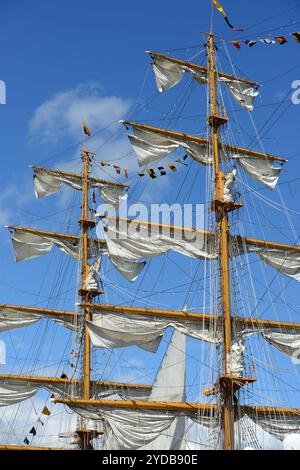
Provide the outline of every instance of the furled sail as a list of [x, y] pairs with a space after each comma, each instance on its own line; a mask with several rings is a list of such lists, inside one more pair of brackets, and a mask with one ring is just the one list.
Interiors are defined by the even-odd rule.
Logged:
[[[177, 85], [182, 79], [185, 73], [190, 73], [198, 84], [208, 84], [207, 72], [207, 68], [185, 63], [177, 63], [165, 56], [161, 57], [158, 55], [151, 53], [152, 59], [152, 65], [155, 76], [156, 84], [159, 91], [163, 92]], [[223, 75], [218, 75], [219, 82], [225, 84], [235, 100], [242, 108], [249, 111], [253, 111], [254, 100], [259, 95], [258, 86], [252, 85], [248, 82], [242, 81], [236, 78], [229, 78]]]
[[[79, 250], [80, 238], [77, 236], [38, 231], [23, 228], [9, 227], [13, 232], [11, 237], [13, 245], [15, 261], [18, 262], [38, 257], [50, 253], [54, 246], [73, 258], [78, 260], [79, 254]], [[92, 256], [107, 253], [102, 241], [95, 240], [90, 241], [90, 255]]]
[[300, 250], [295, 247], [286, 245], [278, 246], [279, 244], [269, 242], [264, 245], [262, 241], [245, 238], [238, 238], [238, 246], [239, 254], [256, 253], [260, 258], [263, 261], [281, 273], [300, 282]]
[[289, 434], [300, 434], [300, 414], [293, 414], [285, 415], [284, 413], [277, 415], [265, 413], [266, 414], [254, 414], [249, 416], [253, 421], [265, 431], [276, 437], [277, 439], [282, 440]]
[[17, 307], [13, 309], [5, 306], [1, 306], [0, 311], [0, 332], [22, 327], [29, 326], [37, 322], [42, 318], [47, 318], [51, 319], [60, 324], [68, 328], [72, 329], [76, 329], [75, 320], [75, 316], [73, 317], [64, 316], [58, 313], [56, 315], [53, 313], [47, 315], [47, 313], [43, 312], [38, 313], [34, 307], [32, 311], [30, 311], [30, 307], [26, 308], [26, 313], [21, 307], [18, 311]]
[[[39, 390], [44, 389], [52, 393], [58, 394], [60, 396], [71, 396], [76, 397], [80, 396], [81, 385], [79, 380], [70, 381], [67, 379], [61, 382], [49, 378], [49, 380], [41, 380], [37, 377], [32, 382], [30, 379], [24, 380], [8, 377], [0, 377], [0, 406], [7, 406], [21, 402], [35, 395]], [[120, 398], [127, 400], [147, 400], [151, 392], [151, 388], [149, 389], [142, 386], [138, 387], [126, 387], [126, 384], [111, 384], [109, 387], [103, 383], [92, 381], [91, 384], [93, 398], [100, 399], [116, 396], [118, 400]]]
[[212, 164], [212, 159], [208, 152], [208, 146], [205, 142], [201, 143], [192, 140], [188, 140], [180, 137], [172, 136], [166, 136], [151, 132], [150, 130], [141, 129], [133, 126], [134, 135], [129, 135], [128, 137], [137, 156], [139, 166], [143, 166], [160, 160], [181, 147], [186, 151], [189, 156], [199, 163], [206, 164]]
[[[130, 219], [117, 219], [113, 217], [106, 217], [104, 220], [104, 231], [109, 255], [112, 259], [113, 263], [127, 279], [133, 281], [141, 270], [144, 264], [140, 264], [141, 260], [157, 257], [171, 251], [196, 259], [215, 259], [217, 255], [213, 237], [208, 236], [203, 232], [190, 230], [189, 234], [185, 229], [175, 230], [171, 234], [171, 227], [165, 226], [164, 230], [160, 231], [159, 227], [140, 221], [130, 221]], [[123, 271], [123, 261], [133, 268], [128, 273], [134, 273], [133, 278]], [[151, 226], [151, 234], [148, 233]], [[122, 221], [117, 224], [117, 220]]]
[[[131, 124], [133, 131], [133, 135], [127, 135], [136, 154], [139, 166], [143, 166], [160, 160], [181, 147], [184, 149], [189, 156], [199, 163], [210, 165], [212, 162], [212, 158], [209, 152], [209, 144], [208, 140], [179, 133], [171, 132], [149, 126], [139, 125], [135, 123], [124, 121], [124, 125]], [[231, 159], [250, 175], [257, 181], [270, 189], [274, 189], [277, 183], [283, 167], [284, 160], [279, 157], [273, 157], [253, 151], [225, 144], [220, 146], [220, 152], [224, 159]]]
[[120, 313], [105, 311], [101, 311], [101, 306], [94, 308], [93, 320], [88, 322], [88, 328], [92, 343], [94, 347], [107, 348], [113, 348], [130, 346], [134, 345], [151, 352], [155, 352], [160, 344], [162, 337], [167, 328], [172, 327], [177, 331], [184, 335], [190, 336], [197, 339], [212, 343], [218, 343], [221, 337], [216, 333], [214, 324], [200, 321], [192, 321], [184, 319], [170, 319], [157, 316], [150, 317], [146, 315], [135, 315], [128, 312]]
[[[42, 198], [57, 193], [63, 184], [77, 190], [82, 190], [82, 177], [79, 175], [54, 170], [50, 170], [43, 168], [35, 167], [34, 182], [35, 194], [37, 198]], [[120, 204], [120, 198], [124, 197], [124, 186], [120, 184], [117, 184], [101, 181], [94, 178], [90, 178], [90, 184], [92, 188], [97, 188], [101, 196], [105, 203], [110, 204], [116, 207]]]

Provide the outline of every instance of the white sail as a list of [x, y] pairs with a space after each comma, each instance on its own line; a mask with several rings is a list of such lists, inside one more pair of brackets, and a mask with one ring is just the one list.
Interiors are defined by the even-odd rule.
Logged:
[[120, 313], [104, 311], [97, 313], [97, 307], [94, 309], [93, 320], [88, 322], [88, 328], [93, 346], [103, 348], [115, 348], [135, 345], [147, 351], [154, 352], [156, 351], [167, 328], [172, 327], [182, 334], [201, 340], [212, 343], [216, 343], [220, 341], [220, 335], [214, 331], [214, 325], [198, 321], [193, 321], [182, 319], [172, 319], [156, 316], [138, 315], [128, 312]]
[[[200, 84], [208, 84], [207, 71], [180, 64], [175, 63], [166, 57], [160, 58], [154, 55], [152, 63], [154, 73], [157, 87], [160, 92], [163, 92], [177, 85], [182, 79], [185, 73], [190, 73], [195, 80]], [[234, 78], [229, 78], [221, 76], [218, 76], [218, 80], [226, 85], [236, 102], [244, 109], [249, 111], [253, 111], [254, 100], [259, 94], [258, 87], [249, 84]]]
[[[185, 150], [187, 154], [199, 163], [209, 165], [213, 162], [209, 152], [208, 143], [195, 141], [183, 137], [167, 136], [148, 129], [141, 129], [131, 123], [133, 129], [134, 135], [127, 135], [136, 154], [139, 166], [144, 166], [160, 160], [181, 147]], [[220, 149], [224, 159], [232, 159], [257, 181], [270, 189], [275, 189], [282, 167], [274, 164], [274, 161], [270, 158], [257, 157], [251, 153], [234, 151], [228, 151], [225, 144], [224, 148]]]
[[[135, 268], [137, 263], [144, 259], [154, 258], [170, 251], [176, 252], [195, 259], [215, 259], [217, 256], [213, 237], [206, 236], [203, 232], [195, 231], [191, 234], [186, 232], [185, 237], [180, 230], [171, 236], [170, 232], [167, 228], [160, 233], [158, 227], [151, 227], [151, 234], [148, 233], [148, 225], [141, 223], [138, 226], [138, 230], [133, 230], [133, 226], [129, 229], [127, 226], [127, 221], [121, 224], [116, 224], [116, 219], [112, 217], [107, 217], [104, 222], [104, 230], [109, 256], [112, 257], [113, 263], [118, 269], [120, 264], [120, 273], [124, 275], [122, 262], [131, 263], [135, 279], [137, 275]], [[144, 265], [139, 264], [138, 269], [139, 273]]]
[[43, 318], [47, 318], [52, 320], [68, 328], [72, 329], [76, 329], [75, 318], [71, 317], [64, 316], [59, 314], [55, 315], [54, 313], [48, 314], [44, 312], [37, 312], [33, 309], [30, 313], [30, 309], [29, 307], [25, 313], [22, 309], [18, 310], [7, 307], [2, 307], [0, 310], [0, 332], [22, 327], [29, 326], [37, 322]]
[[[42, 198], [57, 193], [64, 184], [76, 190], [82, 190], [82, 177], [70, 175], [62, 172], [51, 170], [52, 171], [42, 168], [35, 168], [34, 183], [35, 194], [37, 198]], [[90, 184], [92, 188], [97, 188], [101, 196], [105, 203], [110, 204], [117, 207], [119, 204], [124, 192], [124, 187], [121, 185], [102, 183], [91, 179]]]

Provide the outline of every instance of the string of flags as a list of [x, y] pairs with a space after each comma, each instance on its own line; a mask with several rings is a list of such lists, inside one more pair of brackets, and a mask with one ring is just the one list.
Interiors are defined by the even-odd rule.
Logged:
[[[41, 411], [41, 415], [47, 416], [49, 416], [51, 415], [51, 411], [49, 410], [47, 406], [44, 406], [43, 410]], [[32, 439], [36, 436], [37, 432], [37, 425], [34, 426], [33, 425], [28, 434], [30, 434], [32, 435]], [[39, 416], [37, 419], [37, 423], [42, 424], [40, 425], [44, 426], [44, 423], [42, 419], [42, 416]], [[23, 441], [26, 445], [30, 445], [31, 442], [30, 441], [28, 437], [26, 436]]]
[[[157, 176], [166, 176], [167, 174], [167, 170], [168, 167], [173, 173], [177, 172], [177, 168], [173, 163], [169, 163], [166, 169], [166, 167], [161, 166], [157, 167], [159, 174], [157, 174], [153, 168], [147, 169], [143, 172], [138, 172], [137, 174], [141, 177], [146, 175], [144, 174], [147, 174], [153, 179], [157, 178]], [[122, 168], [117, 165], [115, 165], [105, 161], [101, 161], [97, 163], [102, 167], [104, 167], [109, 166], [114, 168], [117, 174], [121, 174], [121, 171], [124, 172], [126, 178], [128, 178], [128, 172], [127, 168]], [[174, 161], [177, 163], [181, 164], [185, 166], [190, 166], [184, 161], [189, 157], [185, 154], [182, 159], [178, 159]]]
[[256, 45], [258, 43], [262, 43], [268, 45], [273, 45], [277, 43], [280, 45], [282, 45], [286, 44], [290, 41], [286, 38], [288, 37], [292, 37], [296, 42], [296, 43], [300, 44], [300, 32], [295, 32], [285, 36], [276, 36], [272, 39], [268, 38], [263, 38], [255, 40], [250, 39], [241, 41], [238, 41], [234, 40], [230, 43], [240, 51], [242, 43], [251, 48], [252, 47]]

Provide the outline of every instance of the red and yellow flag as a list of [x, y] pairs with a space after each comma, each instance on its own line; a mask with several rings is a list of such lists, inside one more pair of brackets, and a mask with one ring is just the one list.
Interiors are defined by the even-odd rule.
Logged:
[[230, 23], [227, 15], [221, 4], [216, 0], [213, 0], [213, 3], [217, 9], [223, 16], [225, 20], [229, 27], [235, 31], [244, 31], [243, 29], [239, 29], [235, 27]]

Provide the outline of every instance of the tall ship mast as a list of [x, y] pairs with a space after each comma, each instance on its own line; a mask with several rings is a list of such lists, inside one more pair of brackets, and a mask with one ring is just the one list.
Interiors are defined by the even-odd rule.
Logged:
[[[206, 66], [149, 51], [158, 89], [162, 93], [175, 86], [188, 74], [194, 83], [208, 90], [207, 136], [198, 136], [128, 120], [121, 121], [126, 128], [141, 171], [154, 177], [167, 157], [180, 149], [193, 164], [205, 168], [211, 191], [207, 221], [202, 228], [157, 222], [122, 215], [121, 207], [126, 193], [131, 194], [131, 187], [125, 184], [95, 177], [92, 171], [97, 156], [91, 150], [87, 136], [82, 149], [82, 171], [78, 173], [33, 166], [35, 191], [38, 199], [59, 192], [64, 185], [82, 193], [79, 235], [59, 233], [9, 225], [16, 262], [45, 255], [56, 247], [78, 263], [78, 287], [74, 311], [1, 304], [0, 331], [24, 327], [28, 328], [42, 319], [56, 323], [72, 332], [75, 346], [72, 378], [64, 373], [52, 377], [33, 374], [0, 374], [0, 406], [18, 407], [21, 402], [31, 399], [42, 389], [51, 395], [51, 411], [59, 404], [64, 405], [64, 410], [77, 418], [70, 443], [52, 448], [105, 449], [241, 449], [248, 445], [260, 448], [260, 437], [265, 432], [281, 441], [289, 434], [300, 433], [300, 408], [287, 406], [275, 399], [265, 403], [265, 395], [250, 401], [258, 381], [254, 358], [246, 354], [246, 342], [253, 338], [292, 358], [300, 348], [300, 323], [281, 320], [263, 319], [257, 303], [248, 314], [237, 309], [235, 303], [237, 277], [244, 275], [232, 267], [239, 260], [247, 259], [247, 268], [251, 269], [249, 257], [256, 256], [256, 261], [272, 268], [274, 275], [286, 276], [295, 281], [300, 281], [300, 247], [246, 236], [232, 230], [233, 221], [244, 209], [243, 202], [235, 187], [239, 173], [245, 172], [257, 182], [270, 190], [275, 188], [286, 158], [238, 146], [225, 140], [229, 121], [220, 90], [225, 87], [241, 110], [251, 112], [259, 89], [259, 83], [218, 70], [216, 37], [210, 32], [205, 46], [208, 62]], [[134, 287], [142, 275], [146, 277], [149, 260], [173, 252], [192, 259], [203, 273], [202, 279], [208, 278], [208, 301], [192, 311], [186, 306], [180, 310], [154, 305], [142, 307], [134, 303], [130, 306], [104, 302], [105, 290], [101, 272], [105, 261]], [[139, 347], [151, 361], [165, 335], [169, 335], [168, 344], [154, 381], [98, 380], [93, 378], [93, 359], [95, 351], [120, 351]], [[16, 437], [12, 432], [13, 439], [2, 439], [1, 449], [45, 449], [49, 447], [35, 445], [33, 439]], [[202, 379], [191, 394], [185, 377], [192, 372], [187, 359], [196, 357], [198, 373]], [[96, 192], [109, 210], [96, 211], [93, 207]], [[39, 422], [51, 417], [49, 404], [44, 407]], [[186, 339], [193, 341], [194, 350], [189, 354]], [[29, 436], [36, 437], [37, 429], [34, 425]], [[188, 437], [191, 428], [194, 438]], [[85, 135], [90, 130], [84, 125]]]

